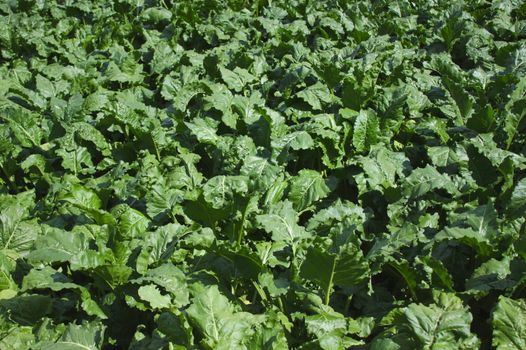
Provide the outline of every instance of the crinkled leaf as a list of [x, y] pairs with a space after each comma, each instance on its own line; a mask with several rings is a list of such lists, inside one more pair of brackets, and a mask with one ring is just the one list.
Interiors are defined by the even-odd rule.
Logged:
[[492, 345], [496, 347], [499, 350], [518, 350], [526, 347], [526, 304], [523, 299], [515, 300], [504, 296], [500, 296], [496, 307], [493, 311], [492, 320], [493, 332]]
[[310, 170], [301, 170], [298, 174], [291, 182], [291, 187], [288, 198], [294, 205], [294, 210], [301, 211], [317, 201], [327, 196], [331, 190], [330, 186], [334, 188], [334, 181], [324, 179], [320, 173]]
[[355, 147], [356, 151], [361, 153], [367, 151], [370, 146], [374, 145], [377, 141], [380, 132], [378, 120], [376, 115], [372, 111], [368, 110], [361, 110], [356, 119], [354, 125], [352, 140], [353, 146]]
[[306, 235], [305, 229], [297, 224], [298, 218], [298, 213], [292, 208], [292, 203], [288, 201], [284, 201], [272, 206], [268, 214], [258, 215], [257, 218], [258, 223], [262, 226], [264, 230], [272, 234], [272, 239], [277, 242], [282, 241], [288, 242], [290, 245]]

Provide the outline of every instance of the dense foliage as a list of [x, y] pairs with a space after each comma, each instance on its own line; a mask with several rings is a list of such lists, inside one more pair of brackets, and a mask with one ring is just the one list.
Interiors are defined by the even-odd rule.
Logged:
[[284, 0], [79, 0], [4, 0], [0, 4], [0, 349], [369, 349], [476, 349], [525, 350], [526, 344], [526, 3], [520, 0]]

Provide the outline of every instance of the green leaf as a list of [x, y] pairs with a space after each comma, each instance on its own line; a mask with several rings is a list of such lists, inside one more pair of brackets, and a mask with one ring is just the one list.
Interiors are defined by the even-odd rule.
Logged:
[[282, 241], [292, 244], [301, 238], [306, 236], [305, 229], [297, 224], [298, 218], [298, 213], [292, 208], [292, 203], [288, 201], [280, 202], [272, 206], [268, 214], [258, 215], [256, 218], [258, 222], [264, 230], [272, 234], [272, 240], [277, 242]]
[[89, 315], [98, 317], [105, 320], [107, 317], [94, 300], [92, 300], [89, 290], [85, 287], [71, 282], [66, 276], [50, 267], [45, 267], [39, 270], [33, 268], [24, 278], [22, 282], [22, 291], [33, 290], [49, 289], [56, 292], [66, 290], [72, 290], [78, 293], [82, 301], [81, 306], [84, 311]]
[[247, 84], [256, 79], [250, 72], [243, 68], [239, 67], [235, 67], [234, 70], [230, 70], [224, 67], [220, 66], [219, 69], [223, 80], [227, 85], [231, 89], [235, 91], [240, 92], [245, 86]]
[[471, 278], [466, 281], [466, 290], [470, 293], [476, 293], [485, 292], [496, 289], [497, 290], [502, 290], [513, 287], [515, 282], [505, 278], [511, 273], [510, 266], [510, 262], [508, 258], [505, 258], [500, 261], [495, 259], [491, 259], [485, 262], [475, 270]]
[[85, 236], [84, 232], [69, 232], [58, 229], [53, 229], [45, 235], [38, 237], [35, 243], [34, 248], [27, 257], [28, 260], [32, 262], [60, 262], [69, 261], [72, 257], [80, 255], [89, 250], [89, 244], [88, 237]]
[[102, 154], [104, 156], [111, 156], [111, 148], [109, 144], [106, 140], [104, 136], [98, 129], [91, 125], [87, 123], [82, 122], [78, 122], [73, 124], [72, 131], [80, 138], [86, 141], [92, 142], [95, 146]]
[[256, 156], [250, 156], [245, 159], [240, 171], [241, 174], [250, 177], [253, 183], [253, 187], [257, 189], [266, 189], [276, 182], [275, 181], [280, 173], [280, 168], [277, 166], [270, 163], [267, 159]]
[[232, 205], [235, 194], [245, 194], [248, 190], [248, 179], [243, 176], [227, 176], [222, 175], [211, 178], [203, 187], [203, 198], [215, 209], [219, 209], [223, 208], [227, 205]]
[[489, 255], [493, 248], [488, 239], [481, 231], [476, 231], [470, 228], [450, 227], [446, 227], [435, 236], [433, 241], [438, 242], [445, 240], [453, 240], [458, 241], [467, 245], [473, 248], [480, 254], [484, 256]]
[[285, 160], [288, 156], [290, 150], [301, 150], [308, 149], [314, 146], [314, 142], [311, 136], [305, 131], [296, 131], [287, 134], [282, 137], [272, 140], [272, 148], [274, 152], [273, 156], [281, 161]]
[[492, 345], [496, 347], [497, 350], [518, 350], [526, 348], [526, 302], [522, 299], [515, 300], [501, 295], [496, 307], [493, 312], [492, 319], [493, 332]]
[[353, 145], [358, 153], [362, 153], [368, 151], [370, 147], [376, 143], [380, 132], [379, 128], [379, 124], [378, 120], [376, 116], [373, 111], [367, 110], [361, 110], [356, 119], [354, 125], [352, 140]]
[[147, 247], [151, 247], [149, 263], [154, 263], [162, 261], [169, 258], [174, 251], [175, 245], [180, 237], [185, 233], [185, 227], [178, 224], [169, 224], [158, 228], [154, 231], [149, 233], [145, 238], [144, 245]]
[[154, 293], [158, 293], [152, 290], [156, 285], [162, 287], [169, 295], [163, 295], [158, 302], [159, 303], [166, 301], [166, 300], [171, 303], [170, 295], [173, 298], [173, 303], [180, 307], [187, 305], [189, 301], [189, 292], [187, 287], [185, 274], [178, 268], [171, 264], [167, 263], [150, 270], [142, 277], [136, 279], [130, 280], [131, 283], [140, 284], [147, 282], [148, 283], [154, 283], [148, 285], [149, 287], [143, 292]]
[[117, 218], [119, 230], [122, 238], [127, 239], [131, 239], [142, 235], [146, 230], [149, 227], [150, 221], [143, 213], [126, 205], [119, 205], [111, 209], [113, 215]]
[[199, 142], [206, 144], [214, 145], [219, 141], [219, 137], [216, 132], [218, 122], [217, 122], [212, 119], [208, 118], [195, 118], [192, 123], [188, 122], [185, 123], [193, 135], [195, 135]]
[[490, 160], [472, 147], [467, 148], [467, 152], [469, 159], [468, 166], [472, 173], [474, 178], [480, 186], [486, 186], [495, 182], [498, 178], [498, 172], [493, 166]]
[[305, 260], [301, 266], [301, 276], [314, 282], [323, 290], [325, 297], [325, 304], [329, 303], [331, 293], [333, 286], [350, 287], [357, 285], [369, 277], [369, 267], [363, 256], [361, 250], [354, 243], [350, 242], [337, 248], [335, 253], [326, 250], [318, 246], [309, 247]]
[[319, 312], [314, 315], [310, 315], [305, 317], [305, 322], [308, 332], [315, 335], [318, 338], [323, 338], [329, 333], [331, 333], [339, 338], [343, 337], [347, 330], [347, 323], [345, 317], [341, 314], [334, 311], [328, 307], [325, 309], [320, 309]]
[[171, 216], [178, 205], [183, 199], [183, 191], [175, 189], [169, 189], [159, 184], [152, 187], [150, 192], [148, 192], [146, 196], [147, 202], [147, 212], [148, 216], [155, 219], [158, 215], [166, 213]]
[[522, 77], [518, 84], [516, 85], [514, 90], [511, 94], [508, 102], [505, 107], [507, 112], [505, 116], [504, 129], [507, 134], [506, 145], [508, 150], [509, 149], [519, 129], [519, 125], [523, 119], [526, 114], [526, 77]]
[[524, 209], [526, 209], [526, 178], [523, 178], [516, 184], [512, 191], [511, 197], [508, 204], [507, 210], [510, 216], [516, 218], [524, 215]]
[[191, 322], [195, 324], [206, 337], [210, 338], [217, 343], [222, 335], [223, 337], [222, 330], [223, 323], [233, 314], [233, 309], [226, 297], [219, 292], [217, 286], [208, 286], [201, 289], [199, 293], [192, 299], [192, 303], [187, 310], [187, 313]]
[[445, 288], [446, 291], [454, 291], [454, 283], [451, 275], [444, 265], [441, 261], [430, 256], [426, 256], [421, 259], [419, 258], [425, 265], [427, 267], [425, 270], [428, 275], [432, 285], [435, 287], [439, 286]]
[[39, 74], [36, 78], [36, 86], [39, 92], [43, 97], [48, 98], [54, 97], [56, 93], [52, 82], [46, 78]]
[[[384, 192], [384, 189], [397, 186], [396, 181], [396, 175], [404, 176], [404, 171], [407, 166], [407, 159], [402, 153], [396, 152], [392, 152], [378, 145], [372, 147], [369, 155], [360, 157], [358, 159], [359, 164], [363, 167], [365, 178], [365, 182], [372, 189]], [[357, 180], [360, 192], [364, 192], [368, 190], [361, 182]], [[356, 179], [361, 178], [358, 175]]]
[[452, 165], [459, 161], [458, 157], [454, 150], [449, 147], [445, 146], [437, 146], [435, 147], [430, 147], [428, 150], [428, 154], [432, 162], [435, 166], [444, 167]]
[[160, 7], [151, 7], [146, 9], [141, 13], [141, 17], [145, 19], [146, 21], [150, 21], [154, 23], [158, 23], [163, 21], [167, 21], [171, 19], [172, 15], [172, 14], [168, 9]]
[[456, 194], [458, 191], [455, 185], [447, 174], [442, 174], [428, 164], [425, 168], [420, 168], [413, 170], [409, 176], [404, 180], [407, 184], [404, 192], [411, 198], [417, 198], [423, 196], [436, 189], [444, 189], [452, 194]]
[[148, 302], [152, 308], [156, 309], [160, 309], [167, 308], [171, 305], [171, 301], [170, 296], [162, 295], [156, 285], [147, 285], [139, 287], [138, 293], [141, 299]]
[[114, 61], [110, 61], [106, 68], [104, 73], [104, 77], [108, 80], [112, 82], [125, 83], [138, 83], [144, 78], [143, 73], [143, 66], [137, 62], [132, 59], [127, 59], [119, 66]]
[[22, 255], [26, 255], [33, 245], [34, 241], [41, 230], [40, 226], [37, 223], [36, 219], [28, 219], [29, 215], [29, 210], [33, 208], [34, 191], [28, 191], [14, 196], [4, 195], [0, 195], [0, 245], [1, 249], [12, 250]]
[[487, 237], [492, 237], [498, 233], [497, 213], [492, 203], [490, 203], [478, 207], [473, 210], [468, 211], [466, 221], [470, 226], [482, 236]]
[[[207, 347], [217, 349], [245, 348], [259, 337], [266, 335], [262, 334], [256, 335], [253, 330], [264, 322], [267, 318], [263, 315], [255, 315], [245, 312], [235, 312], [232, 306], [224, 295], [219, 292], [217, 286], [212, 286], [194, 285], [192, 304], [186, 311], [190, 321], [205, 337], [204, 341]], [[283, 335], [278, 327], [274, 329], [278, 332], [273, 333], [281, 338]], [[268, 338], [268, 345], [273, 343], [272, 338]]]
[[87, 96], [85, 100], [84, 99], [83, 107], [87, 112], [98, 111], [108, 104], [109, 100], [109, 98], [108, 93], [104, 90], [100, 90], [102, 91], [97, 91]]
[[485, 133], [493, 131], [495, 127], [496, 123], [495, 118], [495, 114], [494, 110], [491, 105], [487, 104], [484, 108], [477, 109], [476, 111], [467, 122], [466, 126], [471, 129], [476, 131], [480, 133]]
[[49, 341], [44, 341], [37, 345], [36, 349], [43, 350], [97, 350], [101, 348], [104, 337], [104, 333], [105, 327], [97, 322], [92, 322], [90, 323], [85, 321], [80, 325], [72, 324], [67, 325], [65, 330], [57, 341], [53, 342]]
[[325, 85], [320, 82], [318, 82], [306, 88], [298, 93], [297, 96], [304, 100], [307, 103], [315, 110], [322, 110], [322, 102], [329, 104], [333, 101], [333, 97], [329, 89]]
[[459, 84], [448, 77], [444, 77], [443, 80], [452, 97], [455, 102], [458, 109], [460, 113], [461, 120], [465, 123], [472, 114], [473, 110], [473, 99]]
[[9, 313], [12, 320], [22, 325], [34, 325], [47, 315], [49, 315], [52, 311], [52, 305], [53, 301], [50, 296], [31, 294], [29, 295], [23, 295], [3, 300], [0, 300], [0, 310], [9, 312]]
[[68, 149], [64, 148], [56, 150], [56, 154], [62, 158], [62, 166], [64, 169], [72, 171], [76, 175], [83, 172], [90, 172], [94, 166], [92, 161], [91, 156], [87, 148], [85, 147], [75, 145], [72, 149]]
[[291, 182], [291, 187], [288, 198], [294, 205], [294, 209], [298, 211], [302, 211], [321, 199], [325, 198], [331, 191], [330, 186], [334, 188], [334, 182], [329, 180], [325, 180], [319, 172], [304, 169], [300, 171], [296, 177]]
[[206, 99], [208, 106], [204, 105], [206, 109], [214, 108], [222, 112], [222, 120], [224, 124], [234, 129], [236, 128], [237, 119], [237, 115], [233, 113], [232, 109], [233, 105], [234, 97], [230, 91], [223, 85], [217, 85], [214, 90], [211, 96], [207, 97]]
[[42, 128], [37, 124], [35, 116], [21, 109], [9, 109], [0, 110], [0, 118], [7, 122], [7, 124], [22, 147], [32, 147], [40, 145], [43, 134]]
[[94, 209], [100, 209], [102, 206], [102, 202], [97, 193], [93, 190], [89, 188], [79, 185], [72, 185], [70, 191], [60, 196], [59, 199], [65, 201], [74, 205], [81, 208]]
[[460, 299], [451, 294], [442, 293], [439, 297], [438, 303], [427, 306], [420, 304], [410, 304], [404, 311], [404, 315], [411, 334], [417, 339], [423, 349], [436, 349], [440, 348], [449, 349], [469, 349], [479, 344], [476, 336], [472, 334], [470, 329], [472, 320], [472, 315], [462, 304]]
[[[34, 341], [35, 336], [33, 334], [32, 327], [19, 325], [18, 327], [12, 329], [12, 331], [4, 336], [0, 341], [0, 347], [3, 349], [30, 349]], [[9, 324], [4, 324], [7, 326]]]
[[266, 313], [267, 318], [264, 323], [260, 323], [255, 326], [255, 334], [249, 334], [253, 332], [248, 332], [243, 345], [249, 350], [270, 349], [274, 350], [283, 349], [289, 349], [283, 326], [284, 320], [284, 314], [271, 311]]
[[206, 94], [211, 92], [209, 87], [205, 83], [198, 81], [190, 82], [183, 85], [178, 81], [170, 76], [166, 76], [162, 84], [161, 93], [162, 97], [167, 100], [172, 102], [175, 108], [181, 111], [185, 111], [187, 108], [189, 102], [196, 96], [200, 94]]

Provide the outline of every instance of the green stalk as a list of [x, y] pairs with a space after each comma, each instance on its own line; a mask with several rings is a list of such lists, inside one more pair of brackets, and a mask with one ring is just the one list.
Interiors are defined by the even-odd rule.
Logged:
[[298, 282], [299, 280], [299, 272], [298, 268], [296, 264], [296, 247], [294, 243], [292, 245], [292, 252], [291, 269], [291, 280], [294, 282]]
[[243, 211], [239, 229], [238, 228], [237, 241], [237, 245], [240, 246], [244, 236], [244, 227], [245, 225], [246, 215], [248, 207], [248, 202]]
[[278, 306], [281, 311], [281, 312], [285, 313], [285, 310], [283, 302], [281, 296], [278, 296], [277, 301], [278, 299]]
[[334, 273], [336, 265], [336, 258], [334, 258], [333, 261], [333, 265], [331, 271], [330, 277], [326, 292], [325, 293], [325, 298], [324, 303], [325, 305], [329, 305], [333, 282]]
[[347, 315], [349, 311], [350, 306], [352, 299], [352, 295], [351, 295], [346, 299], [344, 307], [344, 315]]
[[160, 152], [158, 148], [157, 144], [153, 138], [152, 136], [152, 141], [156, 154], [157, 159], [160, 163], [161, 159]]
[[76, 177], [78, 173], [77, 168], [78, 170], [77, 155], [77, 151], [75, 148], [74, 153], [74, 173]]
[[267, 301], [267, 297], [266, 294], [259, 284], [255, 281], [252, 281], [252, 283], [255, 289], [253, 298], [252, 303], [254, 303], [257, 295], [261, 298], [262, 302], [266, 302]]

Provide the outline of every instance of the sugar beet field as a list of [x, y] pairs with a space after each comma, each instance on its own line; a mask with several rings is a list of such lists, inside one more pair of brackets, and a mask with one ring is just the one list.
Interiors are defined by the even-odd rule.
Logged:
[[471, 350], [526, 350], [526, 2], [515, 0], [0, 0], [0, 350]]

